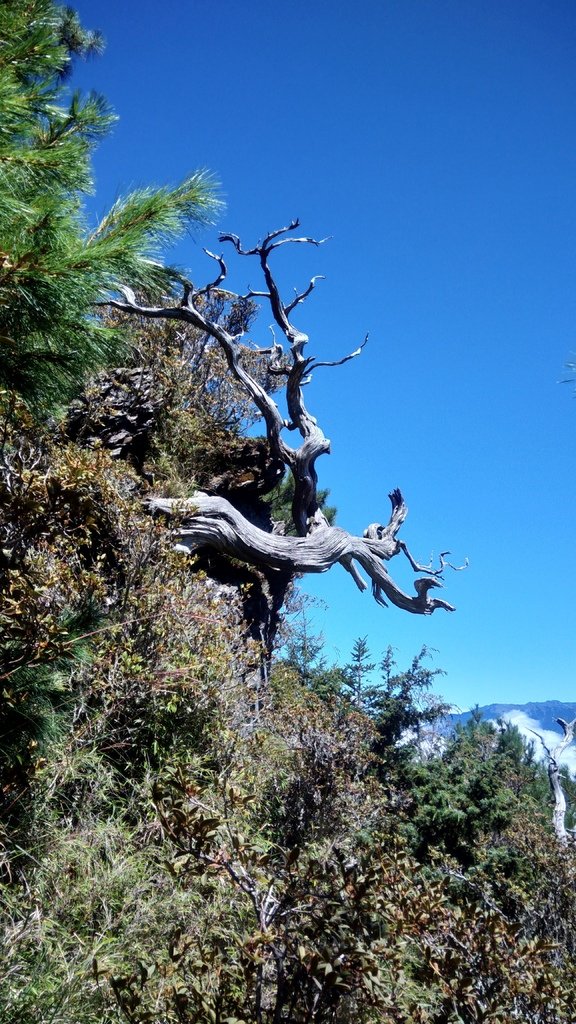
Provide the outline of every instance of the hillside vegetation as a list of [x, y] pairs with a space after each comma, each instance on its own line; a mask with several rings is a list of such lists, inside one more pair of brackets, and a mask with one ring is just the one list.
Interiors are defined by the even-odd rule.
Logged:
[[[82, 195], [90, 188], [90, 152], [111, 119], [103, 100], [71, 95], [65, 76], [71, 61], [99, 43], [71, 14], [44, 0], [18, 0], [0, 9], [0, 92], [4, 100], [0, 144], [0, 330], [4, 352], [0, 399], [0, 870], [2, 881], [0, 949], [0, 1024], [481, 1024], [568, 1024], [576, 1018], [576, 862], [572, 846], [553, 834], [547, 773], [513, 726], [487, 724], [477, 714], [446, 739], [435, 728], [447, 709], [431, 690], [439, 675], [424, 648], [405, 670], [395, 664], [391, 649], [372, 656], [366, 637], [357, 641], [346, 666], [327, 663], [320, 638], [311, 635], [294, 575], [198, 546], [191, 554], [179, 545], [179, 506], [198, 491], [222, 497], [265, 533], [293, 536], [292, 491], [265, 438], [254, 438], [255, 409], [217, 344], [191, 323], [131, 318], [97, 304], [127, 279], [144, 300], [175, 299], [178, 275], [152, 259], [162, 241], [213, 216], [218, 206], [211, 180], [196, 173], [174, 189], [140, 192], [120, 201], [92, 233], [83, 224]], [[252, 300], [223, 292], [204, 296], [204, 314], [227, 331], [249, 330], [257, 309]], [[269, 395], [278, 385], [262, 352], [243, 353], [252, 379]], [[152, 510], [148, 499], [158, 491], [176, 501], [170, 519]], [[318, 513], [331, 525], [326, 492], [318, 492]]]

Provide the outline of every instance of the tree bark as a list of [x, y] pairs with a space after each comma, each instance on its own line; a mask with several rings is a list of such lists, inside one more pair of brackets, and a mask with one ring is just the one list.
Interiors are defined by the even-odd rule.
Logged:
[[383, 594], [396, 606], [417, 614], [429, 614], [439, 607], [452, 612], [454, 607], [441, 599], [429, 597], [429, 590], [442, 585], [435, 576], [415, 580], [416, 597], [408, 596], [397, 586], [381, 562], [403, 551], [403, 545], [394, 536], [398, 527], [398, 507], [405, 508], [400, 492], [392, 492], [393, 512], [388, 527], [382, 527], [379, 539], [357, 537], [338, 527], [327, 526], [316, 530], [305, 537], [289, 537], [265, 532], [250, 522], [224, 498], [197, 492], [192, 498], [185, 501], [162, 498], [149, 498], [148, 505], [152, 511], [177, 516], [178, 524], [173, 533], [178, 549], [189, 552], [207, 546], [227, 555], [255, 564], [294, 574], [323, 573], [338, 563], [349, 572], [360, 590], [365, 590], [368, 586], [353, 562], [358, 562], [371, 579], [374, 595], [378, 603], [386, 605]]

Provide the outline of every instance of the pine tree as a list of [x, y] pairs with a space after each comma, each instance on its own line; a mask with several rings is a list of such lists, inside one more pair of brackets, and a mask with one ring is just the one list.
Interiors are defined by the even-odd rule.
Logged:
[[92, 191], [91, 155], [95, 145], [108, 131], [115, 118], [105, 100], [100, 95], [71, 93], [66, 83], [73, 56], [85, 56], [102, 48], [100, 35], [83, 31], [73, 10], [59, 8], [50, 0], [16, 0], [0, 6], [0, 283], [0, 387], [19, 392], [33, 407], [47, 408], [69, 397], [85, 371], [107, 363], [121, 348], [120, 335], [101, 325], [95, 313], [95, 303], [124, 282], [137, 289], [157, 291], [168, 288], [174, 276], [157, 261], [163, 245], [192, 225], [206, 222], [218, 206], [210, 177], [200, 171], [175, 188], [143, 189], [116, 203], [95, 230], [89, 232], [83, 210], [83, 198]]

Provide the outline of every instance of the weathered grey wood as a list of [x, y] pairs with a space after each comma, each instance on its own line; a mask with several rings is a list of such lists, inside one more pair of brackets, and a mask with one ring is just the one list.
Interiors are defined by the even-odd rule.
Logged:
[[[215, 340], [224, 352], [231, 373], [247, 392], [262, 415], [272, 456], [282, 461], [294, 478], [293, 520], [299, 536], [295, 538], [266, 533], [255, 526], [226, 499], [199, 493], [188, 503], [177, 505], [184, 524], [177, 529], [179, 546], [191, 550], [206, 545], [256, 565], [260, 564], [294, 573], [321, 573], [339, 562], [362, 591], [367, 587], [358, 566], [369, 576], [376, 601], [385, 606], [387, 600], [399, 607], [418, 614], [429, 614], [436, 609], [455, 610], [448, 602], [428, 596], [430, 590], [441, 586], [439, 579], [447, 564], [441, 554], [439, 569], [420, 565], [396, 536], [408, 512], [399, 489], [391, 492], [392, 512], [388, 525], [371, 524], [361, 539], [329, 524], [318, 504], [316, 462], [320, 455], [330, 452], [330, 443], [306, 406], [302, 389], [315, 368], [340, 365], [359, 355], [366, 341], [353, 352], [334, 362], [318, 362], [304, 354], [309, 337], [290, 322], [290, 313], [313, 291], [317, 277], [287, 304], [283, 303], [268, 261], [274, 250], [290, 243], [320, 245], [322, 241], [288, 235], [300, 225], [297, 220], [271, 233], [253, 249], [244, 249], [237, 235], [221, 235], [219, 240], [231, 243], [240, 256], [258, 257], [267, 290], [250, 292], [240, 297], [221, 288], [228, 272], [223, 258], [207, 251], [207, 255], [218, 263], [219, 271], [214, 281], [200, 290], [185, 281], [182, 301], [177, 305], [150, 307], [138, 303], [132, 289], [122, 288], [123, 300], [110, 300], [111, 307], [146, 318], [182, 319]], [[263, 298], [268, 301], [275, 322], [288, 346], [288, 353], [275, 341], [269, 352], [269, 372], [286, 378], [285, 391], [288, 419], [283, 418], [273, 398], [242, 365], [243, 333], [233, 335], [204, 314], [202, 299], [213, 290], [235, 298]], [[416, 597], [409, 596], [396, 585], [382, 563], [403, 552], [415, 572], [428, 574], [415, 582]], [[172, 514], [175, 502], [157, 497], [149, 503], [154, 510]], [[287, 444], [283, 432], [296, 431], [302, 439], [298, 448]]]
[[576, 719], [567, 722], [559, 717], [556, 721], [561, 728], [564, 735], [552, 750], [548, 747], [540, 734], [531, 730], [540, 740], [546, 756], [548, 777], [552, 796], [554, 801], [552, 820], [555, 833], [559, 841], [564, 845], [574, 838], [573, 830], [569, 832], [566, 828], [565, 822], [567, 807], [566, 797], [562, 786], [560, 774], [560, 759], [563, 753], [574, 740], [574, 732], [576, 728]]
[[327, 526], [316, 530], [305, 537], [288, 537], [263, 531], [250, 522], [226, 499], [199, 492], [186, 501], [163, 498], [151, 498], [148, 503], [150, 510], [176, 516], [179, 525], [174, 529], [174, 541], [179, 549], [191, 552], [206, 545], [222, 553], [256, 564], [294, 573], [324, 573], [338, 562], [351, 574], [360, 590], [366, 590], [367, 584], [353, 563], [358, 562], [372, 581], [374, 595], [378, 602], [385, 605], [384, 595], [396, 606], [417, 614], [430, 614], [439, 607], [452, 612], [454, 607], [442, 600], [430, 598], [428, 590], [442, 585], [435, 577], [415, 580], [416, 597], [410, 597], [398, 587], [382, 564], [399, 552], [400, 547], [392, 532], [386, 533], [384, 528], [381, 539], [366, 539], [357, 537], [338, 527]]
[[570, 837], [565, 824], [567, 806], [565, 794], [561, 783], [559, 762], [563, 753], [573, 741], [576, 724], [576, 718], [568, 723], [558, 717], [557, 722], [563, 730], [563, 737], [552, 751], [547, 750], [548, 758], [548, 777], [554, 802], [553, 817], [553, 824], [556, 835], [562, 844], [567, 844]]

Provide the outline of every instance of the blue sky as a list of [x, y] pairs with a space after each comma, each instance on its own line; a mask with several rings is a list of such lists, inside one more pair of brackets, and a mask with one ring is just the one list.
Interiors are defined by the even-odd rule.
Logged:
[[[197, 167], [208, 167], [220, 180], [226, 207], [217, 228], [239, 233], [248, 244], [297, 215], [306, 234], [333, 237], [323, 248], [278, 253], [278, 276], [288, 290], [319, 272], [327, 277], [299, 313], [298, 323], [310, 336], [310, 353], [334, 359], [355, 348], [369, 330], [370, 340], [360, 359], [339, 369], [319, 371], [307, 393], [308, 404], [332, 442], [332, 454], [317, 463], [321, 485], [330, 487], [340, 524], [354, 532], [388, 517], [388, 490], [399, 485], [411, 510], [402, 535], [419, 560], [449, 548], [455, 561], [471, 560], [467, 572], [447, 575], [444, 596], [458, 607], [454, 616], [439, 611], [427, 619], [376, 606], [338, 566], [306, 587], [327, 605], [314, 613], [316, 626], [345, 661], [355, 638], [366, 634], [375, 655], [392, 644], [402, 667], [423, 644], [436, 649], [435, 664], [448, 672], [437, 688], [456, 705], [575, 698], [576, 476], [574, 470], [576, 403], [563, 366], [576, 352], [576, 5], [570, 0], [370, 0], [361, 5], [335, 2], [209, 2], [84, 0], [76, 5], [86, 26], [101, 28], [108, 42], [104, 56], [78, 68], [73, 83], [105, 93], [120, 120], [95, 157], [97, 191], [89, 210], [102, 214], [117, 195], [139, 185], [175, 183]], [[176, 255], [197, 283], [212, 272], [201, 247], [218, 248], [217, 229], [179, 246]], [[231, 284], [257, 286], [255, 265], [231, 262]], [[412, 581], [408, 566], [395, 562], [390, 569], [407, 588]], [[263, 314], [258, 342], [266, 338], [270, 315]]]

